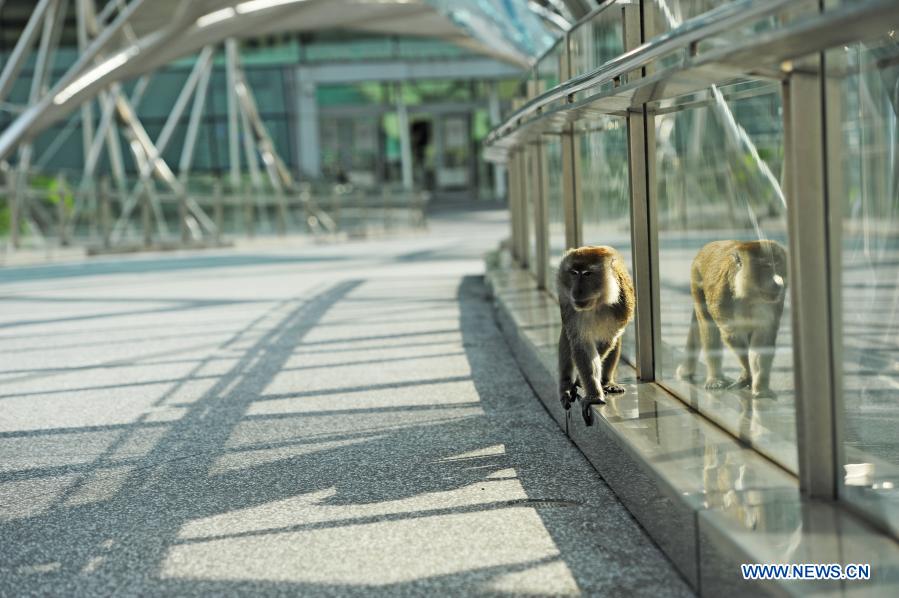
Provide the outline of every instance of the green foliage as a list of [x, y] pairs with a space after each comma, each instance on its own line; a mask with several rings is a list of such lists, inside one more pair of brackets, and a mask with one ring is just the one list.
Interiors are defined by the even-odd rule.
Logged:
[[33, 188], [45, 190], [45, 199], [52, 204], [57, 205], [61, 197], [67, 210], [71, 210], [74, 206], [74, 196], [72, 192], [71, 187], [66, 184], [60, 185], [60, 181], [56, 177], [38, 176], [32, 179], [31, 185]]
[[0, 235], [8, 235], [10, 231], [10, 211], [5, 197], [0, 197], [0, 202], [3, 202], [0, 206]]

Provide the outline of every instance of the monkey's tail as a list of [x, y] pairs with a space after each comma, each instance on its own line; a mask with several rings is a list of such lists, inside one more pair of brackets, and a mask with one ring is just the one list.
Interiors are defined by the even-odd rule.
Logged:
[[695, 373], [699, 350], [699, 326], [698, 319], [695, 308], [691, 312], [691, 319], [687, 337], [684, 361], [678, 368], [677, 373], [677, 377], [681, 379], [691, 379]]

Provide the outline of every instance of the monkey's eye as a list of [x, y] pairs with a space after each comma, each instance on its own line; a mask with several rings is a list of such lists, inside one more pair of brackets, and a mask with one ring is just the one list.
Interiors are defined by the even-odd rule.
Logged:
[[568, 272], [569, 274], [573, 276], [577, 276], [578, 274], [577, 270], [571, 269]]
[[589, 276], [591, 275], [591, 271], [588, 270], [583, 272], [583, 276]]

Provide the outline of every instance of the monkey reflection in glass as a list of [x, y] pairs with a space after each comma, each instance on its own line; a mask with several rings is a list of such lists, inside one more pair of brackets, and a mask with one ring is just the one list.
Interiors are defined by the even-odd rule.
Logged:
[[[691, 380], [695, 374], [700, 342], [706, 358], [706, 371], [705, 389], [712, 390], [750, 388], [754, 398], [775, 398], [769, 386], [777, 336], [787, 288], [787, 257], [783, 246], [772, 240], [748, 241], [721, 240], [708, 243], [695, 256], [691, 269], [691, 291], [694, 307], [686, 345], [686, 358], [677, 371], [678, 379]], [[736, 382], [725, 377], [722, 368], [722, 340], [733, 352], [739, 361], [741, 372]]]

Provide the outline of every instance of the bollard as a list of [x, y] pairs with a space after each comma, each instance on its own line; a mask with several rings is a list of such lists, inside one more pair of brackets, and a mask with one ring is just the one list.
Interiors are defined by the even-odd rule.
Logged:
[[20, 223], [18, 193], [18, 174], [16, 170], [10, 169], [8, 173], [8, 200], [10, 216], [10, 243], [13, 248], [18, 249], [20, 245]]
[[75, 206], [82, 205], [87, 213], [88, 223], [88, 240], [92, 241], [98, 237], [100, 232], [100, 228], [101, 210], [98, 199], [98, 189], [95, 181], [91, 181], [90, 185], [87, 189], [82, 178], [82, 182], [75, 191]]
[[332, 188], [331, 196], [332, 212], [333, 216], [332, 217], [338, 230], [341, 228], [341, 194], [336, 189]]
[[253, 198], [251, 196], [251, 189], [248, 183], [244, 182], [242, 186], [243, 191], [242, 196], [244, 205], [245, 223], [245, 227], [248, 238], [253, 238], [255, 231]]
[[285, 195], [282, 190], [276, 190], [277, 204], [277, 232], [279, 236], [285, 236], [287, 232], [287, 207]]
[[102, 241], [104, 249], [109, 249], [111, 244], [111, 225], [110, 227], [111, 214], [109, 184], [108, 178], [104, 177], [100, 179], [99, 194], [99, 214], [100, 230], [102, 237]]
[[213, 183], [214, 218], [215, 230], [214, 235], [215, 245], [221, 245], [222, 233], [224, 225], [224, 202], [221, 179], [216, 178]]
[[145, 184], [142, 192], [141, 201], [141, 212], [143, 236], [143, 247], [148, 248], [152, 245], [151, 213], [150, 193], [148, 184]]
[[57, 176], [56, 180], [57, 190], [57, 205], [59, 242], [61, 246], [69, 246], [67, 226], [67, 218], [65, 200], [66, 179], [64, 173], [60, 172]]
[[188, 221], [187, 198], [186, 189], [184, 189], [178, 193], [178, 212], [181, 244], [187, 245], [190, 240], [190, 232], [188, 226]]

